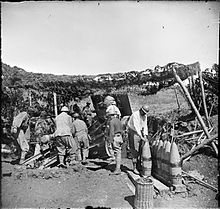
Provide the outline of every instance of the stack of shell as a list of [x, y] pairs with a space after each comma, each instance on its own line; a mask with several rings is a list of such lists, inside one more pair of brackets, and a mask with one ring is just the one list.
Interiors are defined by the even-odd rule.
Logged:
[[176, 187], [180, 185], [182, 185], [182, 171], [180, 163], [180, 156], [177, 145], [174, 141], [170, 142], [170, 141], [166, 139], [163, 141], [162, 139], [158, 139], [152, 144], [151, 148], [152, 156], [152, 175], [156, 177], [169, 185]]

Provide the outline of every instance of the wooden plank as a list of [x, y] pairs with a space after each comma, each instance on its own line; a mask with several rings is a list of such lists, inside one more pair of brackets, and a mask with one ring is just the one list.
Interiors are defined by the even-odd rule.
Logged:
[[[158, 180], [162, 183], [169, 188], [170, 192], [171, 190], [174, 191], [176, 192], [174, 193], [179, 193], [186, 192], [186, 186], [182, 184], [178, 185], [175, 185], [168, 181], [164, 179], [160, 176], [156, 174], [154, 174], [157, 180]], [[167, 192], [167, 190], [161, 190], [160, 193], [165, 192]]]
[[211, 142], [215, 139], [218, 138], [218, 134], [213, 135], [211, 138], [207, 138], [201, 143], [197, 146], [195, 147], [191, 150], [186, 153], [181, 157], [180, 162], [182, 165], [183, 160], [187, 158], [187, 157], [192, 155], [193, 153], [201, 148], [205, 145]]
[[93, 164], [88, 164], [90, 165], [84, 165], [84, 167], [94, 169], [102, 168], [102, 166]]
[[109, 162], [111, 161], [95, 158], [97, 159], [88, 159], [88, 163], [87, 165], [83, 165], [87, 168], [95, 169], [102, 168], [106, 167], [106, 166], [111, 164], [115, 164], [115, 161]]
[[46, 168], [57, 161], [57, 156], [55, 156], [51, 158], [47, 163], [43, 165], [42, 169]]
[[[161, 193], [165, 192], [170, 190], [169, 187], [164, 184], [158, 180], [156, 179], [152, 176], [150, 178], [152, 179], [155, 190], [156, 189]], [[131, 171], [127, 171], [129, 177], [134, 185], [136, 185], [136, 182], [139, 177], [140, 179], [140, 176], [136, 174], [135, 174]]]
[[21, 165], [26, 165], [26, 164], [38, 159], [39, 158], [43, 156], [41, 153], [37, 153], [39, 154], [32, 156], [24, 161]]
[[186, 133], [185, 133], [181, 135], [177, 135], [173, 137], [178, 138], [184, 137], [190, 135], [200, 133], [204, 131], [202, 130], [197, 130], [193, 131], [190, 132]]
[[160, 181], [153, 177], [150, 178], [153, 180], [154, 186], [159, 192], [169, 191], [170, 190], [169, 187], [164, 184]]
[[197, 178], [192, 175], [191, 175], [188, 173], [182, 170], [182, 174], [183, 172], [184, 174], [189, 176], [189, 177], [193, 178], [198, 181], [198, 182], [211, 189], [216, 192], [218, 192], [218, 188], [216, 188], [213, 186], [209, 184], [208, 183], [201, 180]]
[[128, 176], [131, 180], [134, 185], [136, 185], [136, 182], [139, 177], [140, 179], [140, 176], [136, 174], [135, 174], [131, 171], [127, 171], [128, 175]]
[[21, 165], [25, 165], [33, 161], [38, 159], [43, 156], [49, 153], [50, 151], [50, 150], [48, 147], [47, 149], [42, 152], [43, 153], [39, 153], [37, 154], [32, 156], [24, 161]]
[[127, 182], [126, 180], [126, 184], [129, 189], [133, 194], [134, 196], [135, 194], [135, 187], [133, 183], [130, 183], [132, 182], [128, 180]]
[[211, 125], [209, 121], [208, 113], [206, 103], [205, 94], [203, 81], [202, 76], [202, 72], [200, 68], [199, 70], [199, 74], [198, 72], [199, 76], [200, 84], [201, 88], [202, 96], [203, 105], [205, 113], [206, 122], [209, 128], [211, 127]]

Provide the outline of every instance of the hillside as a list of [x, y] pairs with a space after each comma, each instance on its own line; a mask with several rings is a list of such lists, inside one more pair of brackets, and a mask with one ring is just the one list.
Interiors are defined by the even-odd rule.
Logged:
[[[156, 66], [154, 70], [148, 69], [140, 72], [136, 71], [132, 71], [124, 73], [106, 74], [100, 74], [96, 76], [78, 75], [69, 76], [67, 75], [58, 75], [46, 74], [27, 72], [21, 68], [15, 67], [11, 67], [8, 65], [3, 63], [2, 66], [3, 82], [3, 86], [14, 87], [12, 86], [20, 87], [28, 89], [39, 89], [39, 88], [43, 91], [52, 90], [56, 92], [63, 86], [67, 88], [71, 89], [71, 93], [79, 95], [75, 96], [81, 96], [82, 90], [90, 90], [92, 91], [88, 93], [94, 93], [98, 88], [106, 90], [108, 92], [109, 90], [118, 89], [124, 86], [126, 87], [130, 85], [144, 85], [147, 90], [146, 94], [156, 93], [158, 91], [162, 88], [170, 86], [175, 83], [173, 76], [172, 69], [169, 68], [174, 64], [178, 64], [177, 72], [183, 81], [189, 76], [194, 74], [198, 71], [199, 67], [199, 62], [189, 65], [184, 65], [175, 63], [171, 63], [163, 67]], [[81, 91], [77, 93], [77, 90], [81, 90]], [[149, 86], [152, 88], [147, 88]]]
[[[53, 92], [57, 94], [58, 105], [62, 103], [67, 104], [72, 101], [77, 97], [81, 100], [95, 94], [100, 94], [129, 93], [142, 96], [153, 95], [162, 90], [173, 86], [176, 81], [174, 78], [172, 69], [175, 67], [177, 73], [182, 80], [184, 80], [192, 76], [197, 74], [200, 69], [200, 64], [197, 62], [189, 65], [185, 65], [176, 63], [170, 63], [165, 66], [156, 66], [153, 70], [149, 69], [142, 71], [132, 71], [123, 73], [91, 75], [59, 75], [36, 73], [28, 72], [23, 69], [16, 67], [12, 67], [6, 64], [2, 63], [2, 102], [2, 115], [7, 118], [13, 116], [16, 109], [21, 111], [27, 109], [31, 102], [32, 106], [39, 106], [39, 101], [47, 106], [47, 110], [50, 112], [54, 112], [53, 108]], [[206, 87], [212, 90], [214, 85], [216, 90], [214, 93], [218, 92], [216, 87], [219, 81], [214, 78], [219, 76], [211, 77], [206, 71], [205, 75], [206, 83]], [[191, 94], [198, 108], [199, 103], [197, 101], [199, 100], [200, 88], [196, 86], [194, 89], [197, 95]], [[215, 72], [218, 72], [218, 66], [213, 64]], [[209, 103], [211, 104], [213, 100], [212, 97]]]
[[[91, 205], [116, 208], [133, 208], [134, 204], [134, 194], [126, 172], [132, 169], [132, 161], [128, 158], [122, 158], [122, 174], [116, 177], [110, 175], [115, 165], [106, 160], [105, 150], [103, 144], [90, 150], [89, 164], [87, 166], [79, 165], [71, 166], [66, 169], [58, 169], [56, 166], [45, 169], [31, 168], [26, 169], [13, 164], [10, 158], [2, 156], [2, 205], [4, 208], [27, 207], [76, 207], [81, 208], [87, 205]], [[90, 89], [86, 86], [84, 80], [77, 84], [79, 76], [59, 76], [29, 73], [22, 69], [16, 67], [12, 68], [10, 66], [4, 65], [3, 79], [4, 83], [3, 87], [4, 91], [2, 98], [2, 114], [5, 118], [12, 117], [15, 110], [21, 110], [28, 107], [30, 101], [28, 96], [31, 96], [33, 106], [44, 100], [47, 105], [47, 111], [53, 111], [53, 91], [56, 91], [58, 98], [58, 103], [69, 100], [79, 94], [81, 100], [89, 95], [105, 92], [107, 88], [103, 83], [109, 84], [110, 91], [127, 92], [132, 110], [135, 111], [139, 109], [141, 105], [146, 104], [150, 105], [149, 118], [149, 133], [154, 133], [156, 124], [153, 117], [155, 114], [161, 121], [164, 117], [170, 124], [175, 122], [175, 135], [180, 135], [181, 131], [188, 132], [197, 129], [201, 129], [196, 120], [187, 121], [187, 127], [183, 126], [185, 123], [176, 119], [184, 115], [190, 112], [189, 107], [186, 101], [177, 85], [171, 85], [166, 88], [162, 84], [167, 84], [161, 79], [161, 89], [153, 93], [148, 91], [151, 87], [149, 82], [142, 85], [135, 85], [129, 84], [125, 85], [120, 88], [115, 88], [111, 80], [114, 75], [110, 75], [94, 76], [92, 82], [97, 85], [97, 89]], [[153, 199], [155, 208], [216, 208], [219, 206], [217, 200], [218, 194], [209, 187], [200, 184], [195, 180], [184, 175], [183, 182], [187, 189], [185, 193], [176, 193], [172, 191], [161, 193], [155, 189]], [[218, 187], [218, 160], [214, 155], [212, 148], [208, 145], [192, 156], [188, 161], [184, 162], [182, 169], [186, 172], [196, 174], [201, 177], [204, 182], [215, 188]], [[197, 142], [197, 138], [193, 139], [189, 137], [176, 139], [181, 156], [190, 150]], [[197, 79], [194, 84], [188, 88], [194, 101], [201, 103], [201, 88]], [[207, 104], [209, 113], [214, 111], [214, 103], [212, 99], [216, 99], [216, 95], [210, 93], [209, 88], [213, 89], [211, 84], [206, 83], [205, 84], [207, 100], [211, 100]], [[213, 128], [211, 135], [216, 134], [218, 130], [218, 122], [217, 117], [210, 117]], [[212, 77], [207, 73], [206, 79], [216, 82], [216, 76]], [[175, 96], [175, 90], [177, 90], [177, 96], [181, 111], [175, 111], [178, 107], [177, 99]], [[99, 80], [105, 76], [110, 79], [102, 82]], [[88, 95], [82, 94], [82, 89], [88, 90]], [[75, 88], [75, 95], [71, 91], [71, 87]], [[170, 132], [169, 126], [166, 126], [168, 134]], [[129, 72], [129, 75], [135, 75], [135, 72]], [[137, 76], [138, 81], [141, 81], [141, 76]], [[130, 77], [129, 82], [136, 77]], [[216, 100], [216, 105], [218, 108], [218, 100]]]

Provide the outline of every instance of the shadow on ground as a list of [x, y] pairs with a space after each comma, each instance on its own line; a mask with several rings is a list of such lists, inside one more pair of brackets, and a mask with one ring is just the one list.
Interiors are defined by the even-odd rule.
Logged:
[[126, 200], [134, 209], [134, 200], [135, 196], [133, 195], [129, 196], [127, 196], [123, 199]]

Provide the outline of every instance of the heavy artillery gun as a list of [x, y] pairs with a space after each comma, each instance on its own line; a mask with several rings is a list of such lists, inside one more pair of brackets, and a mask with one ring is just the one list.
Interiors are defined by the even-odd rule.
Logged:
[[[105, 134], [106, 124], [107, 119], [105, 112], [106, 108], [103, 103], [104, 99], [106, 95], [97, 95], [91, 97], [96, 114], [92, 124], [89, 128], [90, 141], [89, 152], [89, 158], [105, 158], [111, 155], [108, 149], [108, 146]], [[51, 135], [44, 135], [41, 140], [45, 146], [41, 146], [41, 150], [37, 153], [33, 154], [24, 161], [22, 165], [29, 167], [42, 169], [48, 167], [54, 166], [54, 165], [58, 164], [57, 159], [57, 150], [55, 144], [55, 138], [52, 138]], [[122, 115], [122, 121], [126, 121], [125, 119], [129, 117], [132, 113], [129, 100], [127, 94], [120, 94], [112, 95], [115, 99], [120, 110]], [[126, 131], [124, 128], [124, 141], [127, 142], [126, 135]], [[126, 142], [124, 148], [124, 155], [126, 155]], [[30, 144], [36, 144], [33, 140]], [[68, 152], [67, 157], [68, 159]]]
[[[95, 95], [91, 96], [92, 101], [95, 109], [96, 115], [92, 124], [89, 128], [89, 133], [91, 137], [90, 142], [90, 148], [89, 146], [90, 152], [89, 157], [108, 157], [110, 154], [108, 149], [106, 137], [105, 138], [106, 121], [105, 112], [106, 108], [103, 103], [105, 98], [107, 94], [101, 95]], [[132, 79], [133, 77], [129, 80], [130, 77], [126, 76], [124, 79], [124, 81], [130, 80], [134, 84], [138, 83], [140, 85], [147, 82], [156, 82], [158, 89], [169, 86], [175, 83], [175, 78], [174, 74], [173, 69], [176, 65], [176, 73], [181, 77], [179, 78], [184, 79], [192, 75], [196, 74], [199, 68], [199, 63], [195, 63], [187, 66], [175, 63], [171, 63], [166, 66], [162, 67], [157, 67], [158, 74], [153, 75], [148, 78], [143, 72], [140, 76], [133, 76], [137, 79], [135, 80]], [[126, 123], [128, 119], [132, 112], [129, 100], [127, 94], [110, 94], [115, 98], [117, 105], [121, 112], [122, 120], [124, 127], [124, 141], [127, 142], [126, 133]], [[124, 149], [122, 149], [126, 155], [126, 143], [124, 143]], [[123, 81], [120, 79], [114, 81], [119, 84]], [[99, 81], [99, 84], [103, 86], [105, 84]], [[113, 83], [108, 81], [103, 81], [109, 83], [107, 82]]]

